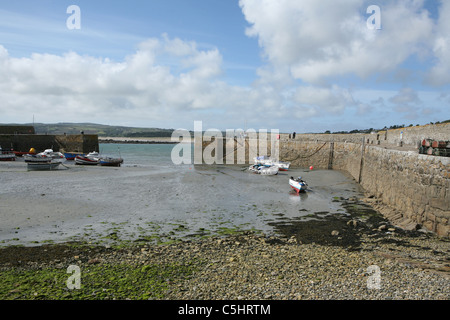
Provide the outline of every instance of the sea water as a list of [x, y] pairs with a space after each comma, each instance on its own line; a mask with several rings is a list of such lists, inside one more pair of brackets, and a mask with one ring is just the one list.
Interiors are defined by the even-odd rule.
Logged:
[[173, 167], [173, 163], [171, 160], [171, 154], [174, 144], [149, 144], [145, 143], [141, 144], [121, 143], [108, 143], [104, 144], [99, 144], [100, 154], [106, 154], [115, 157], [121, 157], [126, 160], [123, 165], [126, 167], [133, 166], [146, 166]]

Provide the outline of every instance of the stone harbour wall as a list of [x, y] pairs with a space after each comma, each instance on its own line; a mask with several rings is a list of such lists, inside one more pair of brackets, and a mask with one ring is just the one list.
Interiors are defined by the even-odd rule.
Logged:
[[344, 142], [302, 141], [286, 141], [280, 143], [280, 160], [291, 161], [293, 166], [302, 167], [315, 166], [313, 168], [342, 170], [348, 172], [380, 206], [378, 209], [393, 222], [405, 228], [411, 229], [423, 227], [445, 237], [450, 237], [450, 158], [418, 154], [418, 151], [408, 151], [396, 150], [363, 143]]
[[5, 149], [11, 149], [18, 151], [26, 152], [33, 148], [38, 152], [42, 152], [46, 149], [53, 149], [54, 151], [67, 152], [80, 152], [87, 153], [93, 151], [99, 151], [98, 139], [98, 135], [48, 135], [30, 134], [4, 135], [0, 134], [0, 146]]
[[396, 129], [391, 129], [384, 132], [380, 133], [381, 139], [385, 141], [386, 143], [398, 145], [400, 141], [406, 145], [415, 146], [424, 139], [442, 140], [445, 141], [450, 140], [450, 123], [437, 124], [422, 126], [418, 126], [408, 127]]
[[280, 142], [280, 160], [291, 161], [293, 166], [305, 167], [314, 166], [313, 168], [342, 170], [348, 172], [380, 206], [377, 208], [394, 223], [409, 229], [422, 227], [445, 237], [450, 237], [450, 158], [419, 154], [415, 151], [406, 151], [390, 149], [369, 144], [348, 142], [296, 141]]
[[394, 220], [400, 221], [404, 225], [413, 228], [419, 225], [442, 236], [450, 237], [450, 157], [438, 157], [418, 154], [412, 151], [407, 152], [374, 147], [365, 147], [362, 172], [360, 182], [362, 187], [385, 205], [389, 206], [389, 210], [384, 210], [385, 215]]
[[[450, 237], [450, 157], [444, 157], [419, 154], [417, 148], [403, 148], [396, 145], [381, 145], [373, 142], [370, 138], [378, 136], [373, 134], [365, 135], [358, 134], [352, 135], [333, 135], [321, 134], [315, 135], [309, 134], [305, 135], [299, 134], [294, 140], [283, 135], [275, 142], [279, 144], [279, 159], [283, 161], [289, 161], [293, 167], [300, 167], [307, 168], [311, 166], [317, 169], [328, 169], [341, 170], [347, 172], [363, 187], [374, 206], [392, 222], [406, 229], [424, 228], [443, 237]], [[252, 163], [253, 159], [249, 156], [248, 147], [251, 143], [247, 139], [245, 145], [245, 155], [246, 163]], [[267, 150], [271, 150], [271, 140], [267, 144]], [[227, 155], [225, 147], [228, 143], [223, 143], [224, 148], [223, 155]], [[211, 143], [203, 142], [203, 149]], [[425, 136], [437, 137], [426, 132]], [[450, 140], [448, 136], [441, 136]]]

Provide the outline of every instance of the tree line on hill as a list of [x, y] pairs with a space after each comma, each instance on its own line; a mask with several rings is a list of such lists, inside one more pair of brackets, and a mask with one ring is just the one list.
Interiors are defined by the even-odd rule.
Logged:
[[[393, 125], [389, 127], [385, 126], [384, 128], [380, 129], [368, 128], [370, 129], [356, 129], [349, 131], [337, 131], [332, 133], [336, 134], [340, 134], [357, 133], [369, 133], [373, 132], [382, 131], [393, 129], [397, 129], [402, 128], [411, 127], [415, 126], [411, 123], [408, 127], [404, 124], [401, 125]], [[427, 123], [429, 124], [450, 123], [450, 118], [449, 120], [433, 122]], [[327, 134], [331, 134], [331, 130], [327, 130], [323, 133]], [[414, 125], [416, 126], [420, 126], [419, 124]]]

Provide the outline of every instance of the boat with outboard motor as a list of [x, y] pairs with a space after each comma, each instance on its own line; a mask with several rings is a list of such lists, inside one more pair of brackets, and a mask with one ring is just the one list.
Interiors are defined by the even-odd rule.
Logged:
[[307, 183], [303, 180], [302, 181], [302, 177], [299, 177], [295, 179], [291, 176], [289, 180], [289, 184], [297, 193], [298, 194], [301, 192], [305, 192], [308, 187]]

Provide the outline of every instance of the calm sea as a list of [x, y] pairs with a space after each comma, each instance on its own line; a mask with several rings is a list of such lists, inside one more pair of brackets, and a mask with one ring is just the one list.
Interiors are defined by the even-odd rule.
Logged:
[[123, 166], [157, 166], [172, 167], [174, 166], [171, 159], [171, 152], [175, 145], [176, 144], [124, 144], [109, 143], [105, 144], [100, 144], [99, 146], [101, 154], [105, 154], [113, 156], [119, 156], [123, 158], [124, 162]]

